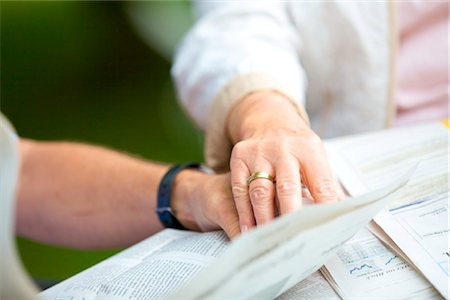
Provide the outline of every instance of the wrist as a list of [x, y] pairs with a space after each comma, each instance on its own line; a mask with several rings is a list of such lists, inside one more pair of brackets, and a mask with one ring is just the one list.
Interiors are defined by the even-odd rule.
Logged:
[[309, 128], [306, 120], [303, 119], [297, 111], [297, 108], [290, 99], [274, 91], [261, 91], [249, 95], [237, 104], [232, 110], [227, 121], [227, 130], [229, 138], [233, 144], [249, 138], [261, 136], [269, 132], [275, 133], [288, 131], [294, 133]]
[[196, 170], [190, 169], [184, 169], [178, 173], [174, 180], [172, 188], [171, 201], [171, 208], [174, 215], [183, 226], [190, 230], [200, 230], [195, 218], [194, 212], [192, 208], [193, 202], [195, 199], [191, 196], [195, 194], [193, 191], [200, 181], [202, 177], [203, 173]]

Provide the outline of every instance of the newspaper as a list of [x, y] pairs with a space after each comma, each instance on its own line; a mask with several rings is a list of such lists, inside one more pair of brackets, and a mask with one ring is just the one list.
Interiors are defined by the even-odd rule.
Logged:
[[342, 247], [338, 250], [336, 255], [326, 263], [322, 271], [325, 275], [325, 277], [344, 299], [441, 299], [440, 295], [424, 277], [413, 269], [400, 255], [391, 251], [385, 246], [370, 232], [364, 228]]
[[449, 203], [449, 130], [441, 123], [438, 122], [411, 127], [398, 128], [386, 131], [346, 138], [338, 139], [329, 144], [328, 148], [338, 174], [346, 189], [353, 195], [357, 195], [378, 187], [382, 186], [403, 172], [413, 163], [419, 162], [418, 168], [408, 184], [395, 198], [384, 211], [375, 217], [375, 221], [379, 227], [403, 252], [415, 266], [433, 285], [443, 297], [449, 299], [450, 265], [450, 229], [448, 209]]

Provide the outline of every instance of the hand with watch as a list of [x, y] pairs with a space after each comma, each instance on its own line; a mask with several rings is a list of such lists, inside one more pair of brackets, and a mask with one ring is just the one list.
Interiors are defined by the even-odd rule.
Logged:
[[231, 239], [235, 237], [240, 233], [238, 215], [232, 197], [229, 174], [212, 175], [210, 170], [200, 164], [192, 162], [186, 162], [188, 163], [178, 164], [170, 168], [163, 177], [158, 188], [157, 207], [156, 212], [162, 224], [167, 228], [201, 231], [209, 231], [223, 229]]

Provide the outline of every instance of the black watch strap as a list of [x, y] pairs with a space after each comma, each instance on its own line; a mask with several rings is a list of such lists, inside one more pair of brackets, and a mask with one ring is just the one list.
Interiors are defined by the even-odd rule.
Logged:
[[156, 212], [162, 224], [167, 228], [172, 228], [184, 230], [187, 230], [176, 218], [171, 209], [170, 203], [171, 199], [171, 189], [175, 178], [178, 173], [184, 169], [189, 168], [201, 169], [201, 164], [194, 162], [185, 162], [187, 163], [178, 164], [171, 167], [163, 177], [160, 183], [158, 191], [157, 202], [157, 207]]

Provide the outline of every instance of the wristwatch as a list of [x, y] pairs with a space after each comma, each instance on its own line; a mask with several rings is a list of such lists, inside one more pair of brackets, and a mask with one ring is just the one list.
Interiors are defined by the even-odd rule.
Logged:
[[167, 228], [171, 228], [183, 230], [187, 230], [177, 219], [174, 214], [172, 210], [170, 205], [171, 197], [171, 191], [174, 179], [179, 172], [185, 169], [190, 168], [197, 169], [201, 169], [201, 164], [194, 162], [185, 162], [187, 163], [177, 164], [170, 168], [163, 177], [160, 183], [158, 190], [157, 203], [157, 207], [156, 212], [162, 224]]

